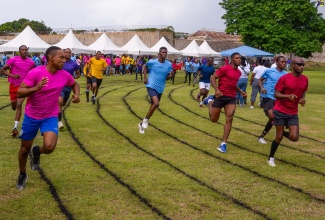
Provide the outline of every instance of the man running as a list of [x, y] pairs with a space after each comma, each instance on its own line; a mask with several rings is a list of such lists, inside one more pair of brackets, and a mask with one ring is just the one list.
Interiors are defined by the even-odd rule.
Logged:
[[[172, 65], [170, 61], [166, 60], [167, 54], [167, 48], [162, 46], [159, 50], [158, 57], [157, 59], [151, 59], [145, 64], [144, 69], [144, 82], [146, 85], [148, 93], [151, 99], [151, 105], [148, 112], [143, 120], [138, 125], [139, 133], [144, 134], [146, 129], [148, 128], [148, 121], [153, 114], [155, 110], [159, 107], [160, 100], [165, 87], [166, 80], [167, 80], [173, 77]], [[150, 71], [149, 79], [147, 79], [147, 73], [149, 67]]]
[[[199, 105], [201, 108], [203, 105], [203, 101], [207, 96], [209, 92], [210, 88], [210, 78], [215, 72], [213, 65], [214, 60], [212, 56], [207, 59], [207, 63], [202, 65], [198, 68], [199, 82], [199, 86], [200, 90], [197, 96], [197, 101], [200, 101], [200, 102]], [[200, 99], [202, 95], [202, 100], [201, 102]]]
[[97, 55], [89, 60], [89, 64], [91, 69], [92, 89], [92, 96], [91, 101], [94, 105], [95, 103], [97, 94], [100, 86], [102, 82], [103, 76], [103, 71], [105, 71], [107, 66], [108, 66], [105, 60], [101, 58], [101, 52], [97, 50], [96, 54]]
[[[68, 49], [64, 49], [64, 51], [66, 62], [64, 63], [63, 70], [64, 70], [70, 73], [70, 75], [76, 78], [78, 78], [80, 77], [80, 73], [78, 64], [73, 60], [71, 58], [71, 49], [67, 48]], [[58, 124], [59, 130], [63, 130], [64, 126], [61, 120], [62, 120], [62, 114], [63, 108], [66, 104], [70, 96], [71, 92], [71, 87], [69, 86], [67, 86], [62, 89], [58, 102], [59, 104], [59, 109], [58, 120], [59, 120]]]
[[[63, 50], [56, 46], [50, 46], [47, 50], [45, 54], [48, 62], [46, 66], [40, 66], [30, 71], [18, 89], [18, 97], [23, 98], [28, 97], [25, 111], [25, 115], [22, 126], [21, 137], [21, 147], [18, 156], [20, 173], [16, 184], [17, 189], [25, 189], [27, 177], [26, 170], [26, 166], [28, 155], [29, 153], [31, 157], [31, 169], [35, 170], [39, 169], [40, 159], [40, 154], [49, 154], [53, 152], [56, 146], [58, 138], [58, 99], [64, 86], [71, 86], [74, 94], [72, 97], [72, 103], [79, 103], [79, 99], [80, 89], [78, 84], [70, 74], [62, 69], [65, 61], [65, 56]], [[37, 134], [39, 129], [43, 138], [43, 145], [40, 147], [34, 145], [32, 148], [33, 141]]]
[[264, 138], [267, 133], [269, 132], [273, 125], [273, 110], [275, 98], [274, 95], [274, 88], [279, 78], [287, 73], [284, 69], [286, 64], [286, 60], [284, 56], [278, 56], [276, 59], [276, 68], [272, 68], [266, 69], [260, 78], [258, 82], [259, 86], [261, 90], [261, 106], [264, 110], [265, 115], [268, 117], [268, 121], [264, 129], [261, 134], [258, 138], [258, 142], [263, 144], [267, 144]]
[[11, 136], [15, 138], [18, 134], [18, 126], [21, 116], [22, 110], [22, 106], [25, 98], [17, 98], [17, 92], [20, 85], [23, 81], [30, 70], [36, 66], [33, 60], [27, 57], [28, 53], [28, 47], [22, 44], [19, 48], [19, 55], [9, 59], [6, 63], [1, 70], [1, 74], [8, 76], [8, 82], [10, 83], [9, 90], [11, 105], [13, 111], [16, 111], [15, 116], [14, 126], [12, 130]]
[[[246, 93], [237, 87], [237, 83], [241, 75], [241, 71], [237, 68], [241, 65], [241, 56], [238, 52], [231, 54], [231, 65], [226, 65], [217, 70], [215, 74], [212, 75], [210, 80], [212, 86], [215, 90], [215, 94], [209, 96], [204, 99], [204, 103], [208, 105], [209, 109], [209, 114], [211, 122], [217, 122], [220, 116], [221, 109], [224, 108], [226, 119], [224, 127], [224, 131], [221, 145], [218, 148], [219, 151], [223, 153], [227, 152], [226, 148], [228, 148], [226, 144], [231, 130], [233, 117], [236, 109], [236, 94], [237, 90], [243, 97], [247, 97]], [[218, 79], [218, 84], [217, 86], [216, 79]]]
[[[283, 137], [283, 136], [294, 142], [298, 141], [299, 137], [299, 129], [298, 108], [298, 104], [305, 105], [305, 93], [308, 88], [308, 79], [305, 75], [301, 75], [304, 69], [305, 64], [302, 58], [297, 57], [292, 59], [292, 72], [285, 75], [280, 78], [277, 83], [275, 87], [275, 91], [274, 95], [276, 99], [275, 104], [273, 111], [274, 117], [274, 124], [276, 127], [276, 136], [274, 140], [271, 145], [270, 155], [267, 162], [270, 166], [275, 167], [276, 165], [274, 162], [274, 155]], [[285, 126], [289, 128], [289, 132], [284, 130]]]

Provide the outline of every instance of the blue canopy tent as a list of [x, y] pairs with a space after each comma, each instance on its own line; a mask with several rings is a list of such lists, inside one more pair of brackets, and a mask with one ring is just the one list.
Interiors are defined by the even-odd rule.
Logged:
[[239, 47], [227, 50], [220, 52], [221, 56], [225, 57], [228, 56], [232, 56], [230, 55], [236, 52], [240, 53], [242, 56], [249, 57], [272, 57], [275, 55], [258, 49], [256, 49], [252, 47], [246, 46], [244, 45]]

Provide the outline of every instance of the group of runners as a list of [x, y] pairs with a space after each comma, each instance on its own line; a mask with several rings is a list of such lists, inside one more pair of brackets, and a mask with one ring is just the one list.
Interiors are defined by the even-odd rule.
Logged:
[[[47, 49], [45, 53], [47, 64], [35, 68], [35, 64], [28, 56], [28, 47], [22, 44], [19, 48], [19, 55], [9, 59], [6, 64], [0, 70], [2, 74], [8, 76], [10, 98], [12, 109], [16, 111], [14, 126], [12, 133], [13, 138], [18, 135], [18, 126], [22, 111], [22, 104], [27, 96], [27, 103], [25, 109], [24, 118], [19, 136], [21, 140], [21, 146], [18, 154], [19, 168], [20, 172], [18, 178], [16, 188], [25, 189], [27, 177], [26, 166], [28, 155], [31, 159], [30, 164], [32, 170], [38, 170], [40, 163], [40, 155], [52, 153], [56, 146], [58, 138], [58, 130], [64, 128], [61, 121], [62, 113], [62, 107], [67, 103], [72, 90], [73, 94], [71, 101], [75, 103], [80, 103], [80, 86], [74, 79], [80, 76], [79, 67], [71, 58], [71, 50], [52, 46]], [[279, 56], [276, 60], [276, 68], [266, 69], [258, 81], [262, 95], [262, 106], [268, 118], [268, 122], [258, 140], [261, 143], [266, 144], [264, 137], [274, 124], [276, 128], [276, 137], [272, 143], [269, 157], [267, 161], [270, 166], [275, 166], [274, 155], [281, 141], [283, 136], [293, 141], [297, 141], [299, 137], [298, 110], [298, 104], [305, 105], [305, 93], [308, 87], [308, 78], [302, 74], [304, 67], [304, 60], [298, 57], [293, 58], [291, 62], [293, 72], [289, 73], [283, 72], [286, 62], [285, 57]], [[200, 91], [197, 98], [201, 105], [206, 104], [209, 108], [208, 113], [212, 122], [218, 122], [221, 110], [224, 109], [226, 120], [224, 127], [223, 138], [218, 150], [223, 153], [227, 153], [227, 141], [231, 131], [233, 118], [236, 108], [236, 95], [238, 91], [244, 98], [247, 94], [236, 85], [242, 73], [238, 68], [241, 63], [241, 54], [233, 53], [230, 58], [230, 64], [226, 65], [215, 71], [213, 67], [213, 58], [208, 58], [206, 63], [197, 68]], [[159, 106], [162, 95], [165, 88], [166, 80], [173, 78], [175, 73], [172, 67], [172, 63], [166, 59], [168, 52], [166, 47], [160, 47], [157, 58], [149, 60], [143, 67], [143, 79], [151, 102], [148, 112], [138, 125], [139, 133], [144, 134], [149, 125], [149, 120]], [[91, 88], [92, 94], [91, 100], [94, 105], [107, 63], [101, 57], [101, 52], [98, 51], [95, 56], [90, 59], [85, 66], [84, 73], [87, 77], [86, 99], [89, 103], [89, 93]], [[33, 141], [37, 134], [39, 129], [44, 141], [41, 146], [33, 145]], [[211, 84], [214, 90], [214, 94], [208, 96]], [[150, 73], [148, 77], [148, 69], [150, 69]]]

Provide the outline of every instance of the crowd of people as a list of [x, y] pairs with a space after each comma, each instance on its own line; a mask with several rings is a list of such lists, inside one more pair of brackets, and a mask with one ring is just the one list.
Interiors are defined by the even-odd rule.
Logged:
[[[227, 141], [231, 131], [233, 118], [236, 110], [236, 106], [243, 107], [247, 97], [246, 89], [249, 81], [252, 88], [250, 108], [254, 108], [258, 91], [260, 95], [260, 105], [268, 119], [264, 129], [258, 139], [259, 143], [266, 144], [264, 137], [274, 125], [276, 129], [276, 133], [267, 162], [271, 167], [275, 167], [274, 156], [283, 136], [292, 141], [297, 141], [299, 137], [298, 104], [305, 105], [305, 93], [308, 87], [308, 78], [302, 74], [304, 67], [304, 60], [298, 57], [293, 58], [290, 64], [292, 70], [289, 74], [284, 70], [289, 64], [284, 56], [276, 56], [271, 68], [269, 60], [257, 59], [253, 69], [247, 59], [238, 53], [233, 53], [230, 58], [226, 58], [223, 66], [215, 69], [213, 56], [200, 59], [188, 57], [183, 62], [171, 61], [167, 60], [168, 51], [166, 47], [160, 47], [157, 57], [136, 56], [136, 59], [126, 54], [113, 56], [104, 55], [98, 50], [95, 55], [79, 55], [75, 56], [69, 48], [62, 49], [54, 46], [49, 47], [44, 55], [36, 54], [29, 58], [28, 47], [21, 45], [17, 56], [5, 60], [0, 72], [8, 78], [11, 107], [15, 112], [14, 126], [10, 135], [21, 138], [21, 147], [18, 155], [20, 172], [17, 182], [17, 189], [25, 189], [27, 176], [26, 171], [27, 158], [29, 154], [31, 158], [30, 164], [32, 171], [38, 169], [40, 164], [40, 155], [52, 153], [55, 149], [58, 138], [58, 131], [64, 129], [62, 121], [62, 110], [73, 92], [71, 102], [76, 103], [80, 102], [80, 87], [75, 79], [84, 74], [86, 81], [86, 102], [96, 103], [98, 92], [104, 76], [115, 75], [115, 76], [135, 74], [135, 80], [140, 74], [140, 79], [144, 82], [150, 99], [149, 109], [143, 120], [138, 123], [139, 134], [144, 134], [149, 125], [149, 120], [159, 106], [166, 82], [171, 79], [174, 85], [176, 72], [184, 67], [185, 74], [184, 83], [191, 85], [193, 74], [193, 87], [198, 81], [199, 87], [197, 98], [200, 108], [207, 104], [209, 117], [212, 122], [218, 122], [222, 108], [226, 117], [221, 145], [217, 149], [223, 153], [227, 153]], [[43, 137], [43, 146], [33, 145], [33, 141], [39, 130]], [[24, 113], [24, 119], [19, 134], [18, 127], [22, 112], [22, 106], [26, 97], [27, 101]], [[211, 85], [213, 89], [213, 94], [209, 95]], [[249, 76], [252, 69], [253, 74]]]

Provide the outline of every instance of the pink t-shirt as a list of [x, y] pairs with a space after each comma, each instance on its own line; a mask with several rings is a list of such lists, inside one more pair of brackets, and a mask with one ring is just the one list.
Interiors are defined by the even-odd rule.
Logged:
[[235, 69], [230, 65], [224, 65], [226, 66], [222, 66], [218, 71], [217, 69], [216, 74], [219, 78], [218, 84], [218, 88], [222, 93], [225, 96], [232, 97], [236, 97], [236, 89], [237, 83], [241, 74], [240, 70], [239, 69]]
[[111, 59], [109, 58], [105, 58], [105, 60], [108, 66], [112, 65], [111, 64]]
[[298, 105], [300, 100], [303, 96], [303, 95], [308, 89], [308, 78], [304, 75], [301, 74], [299, 77], [292, 75], [292, 73], [288, 73], [279, 78], [274, 90], [278, 90], [280, 93], [285, 94], [294, 94], [298, 97], [297, 98], [293, 100], [287, 99], [276, 99], [275, 104], [273, 109], [281, 112], [287, 114], [294, 115], [298, 114]]
[[9, 67], [10, 65], [10, 73], [16, 75], [20, 75], [20, 77], [21, 78], [17, 79], [10, 77], [9, 76], [7, 81], [16, 86], [20, 86], [20, 85], [23, 81], [28, 73], [35, 65], [34, 61], [31, 59], [27, 57], [24, 59], [19, 56], [17, 56], [10, 58], [6, 63]]
[[48, 77], [48, 84], [38, 91], [34, 93], [28, 97], [25, 110], [25, 114], [30, 117], [34, 119], [38, 120], [55, 116], [56, 118], [58, 115], [58, 100], [61, 92], [64, 86], [72, 86], [75, 82], [73, 77], [65, 70], [59, 70], [53, 74], [47, 71], [46, 66], [40, 66], [31, 70], [27, 75], [23, 82], [30, 87], [35, 87], [44, 77]]

